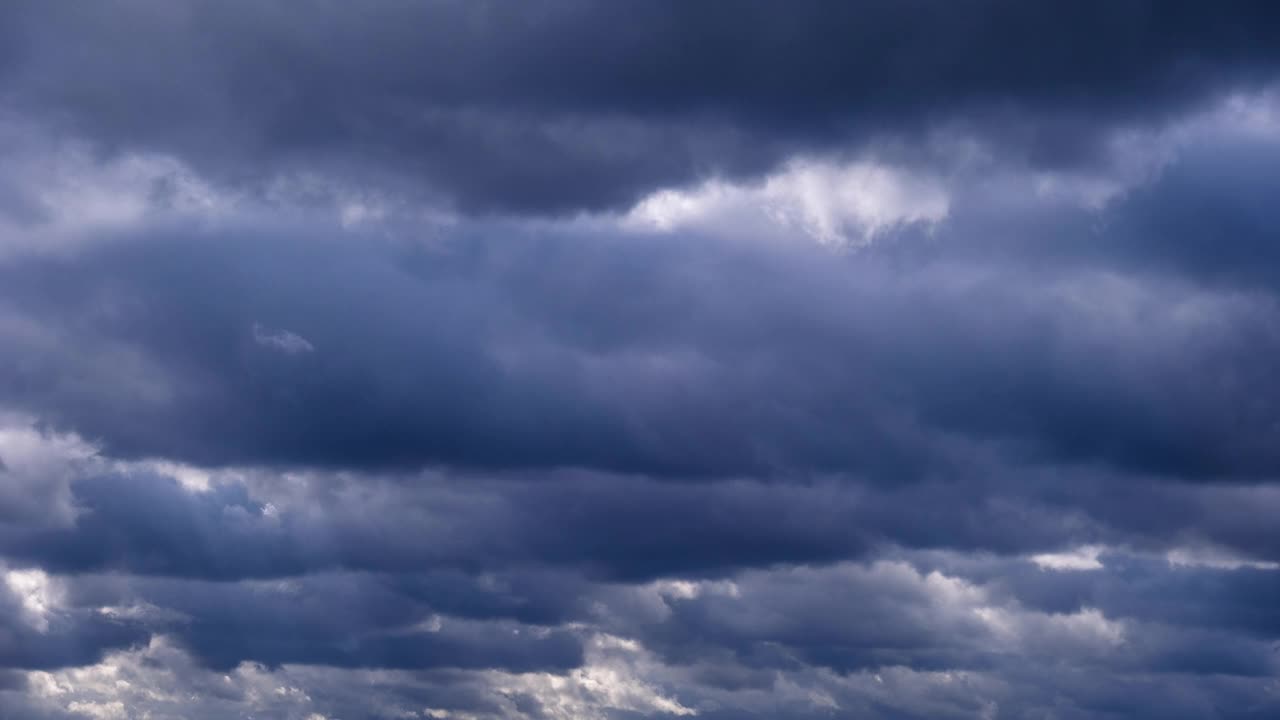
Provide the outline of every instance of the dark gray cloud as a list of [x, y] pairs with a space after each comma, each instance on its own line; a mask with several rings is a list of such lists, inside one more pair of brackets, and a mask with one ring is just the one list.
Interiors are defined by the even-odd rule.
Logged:
[[225, 181], [259, 183], [292, 171], [340, 171], [393, 186], [405, 181], [470, 210], [543, 213], [623, 207], [659, 186], [681, 185], [711, 174], [756, 175], [797, 151], [854, 150], [872, 140], [914, 140], [943, 129], [982, 137], [1039, 165], [1080, 165], [1098, 156], [1098, 141], [1114, 128], [1162, 122], [1206, 99], [1269, 81], [1276, 71], [1276, 15], [1271, 3], [1086, 2], [1058, 8], [997, 0], [941, 6], [916, 2], [801, 3], [650, 3], [628, 9], [570, 0], [517, 8], [495, 3], [371, 3], [357, 9], [325, 1], [278, 8], [247, 2], [117, 2], [76, 10], [32, 2], [9, 3], [2, 23], [11, 37], [0, 63], [6, 103], [96, 141], [107, 151], [143, 149], [174, 153]]
[[[414, 676], [378, 687], [391, 707], [413, 702], [500, 717], [564, 717], [603, 704], [619, 717], [662, 716], [656, 696], [709, 715], [818, 717], [825, 697], [842, 709], [878, 717], [980, 717], [995, 703], [1013, 718], [1052, 708], [1063, 717], [1196, 715], [1226, 706], [1273, 710], [1264, 688], [1274, 675], [1273, 570], [1174, 569], [1164, 561], [1104, 558], [1103, 572], [1046, 572], [1017, 557], [1096, 542], [1160, 552], [1204, 544], [1254, 558], [1274, 558], [1269, 358], [1277, 312], [1266, 283], [1200, 274], [1198, 264], [1134, 266], [1123, 243], [1106, 256], [1095, 238], [1057, 267], [1031, 268], [1035, 242], [991, 254], [963, 218], [926, 239], [909, 231], [853, 256], [806, 246], [497, 225], [464, 226], [425, 245], [321, 227], [183, 224], [115, 235], [60, 255], [22, 254], [4, 263], [6, 321], [45, 331], [15, 335], [4, 351], [6, 404], [46, 423], [42, 443], [70, 430], [99, 443], [103, 454], [43, 499], [15, 490], [0, 549], [14, 567], [43, 569], [67, 584], [74, 646], [14, 656], [24, 670], [94, 663], [108, 651], [167, 643], [178, 655], [136, 671], [150, 685], [176, 661], [192, 670], [276, 678], [305, 666], [335, 672], [460, 673], [452, 678]], [[600, 632], [638, 644], [626, 675], [653, 692], [601, 699], [585, 675], [611, 666], [591, 644]], [[940, 575], [879, 561], [898, 547], [1001, 557], [983, 569], [943, 567]], [[312, 711], [363, 717], [337, 680], [267, 715]], [[230, 468], [205, 491], [190, 491], [145, 457]], [[248, 689], [226, 699], [200, 688], [211, 708], [260, 703]], [[544, 671], [564, 679], [559, 690], [510, 690]], [[1143, 195], [1104, 211], [1124, 220], [1151, 202]], [[299, 337], [311, 350], [291, 352], [262, 338]], [[947, 672], [973, 678], [960, 691], [938, 689]], [[566, 710], [551, 700], [573, 692], [586, 699]], [[31, 706], [71, 708], [70, 694]], [[151, 649], [109, 656], [118, 666]]]
[[[98, 442], [113, 456], [161, 456], [201, 464], [292, 464], [359, 468], [450, 466], [489, 469], [576, 467], [681, 477], [843, 472], [895, 482], [966, 470], [976, 442], [1055, 462], [1099, 462], [1129, 470], [1198, 479], [1269, 476], [1277, 470], [1276, 407], [1256, 400], [1274, 394], [1266, 356], [1280, 345], [1280, 320], [1270, 296], [1215, 292], [1183, 279], [1078, 267], [1059, 273], [1010, 264], [937, 261], [904, 273], [869, 256], [834, 258], [822, 249], [674, 238], [560, 236], [493, 225], [444, 241], [433, 253], [373, 240], [307, 237], [303, 228], [270, 234], [251, 228], [172, 228], [99, 246], [68, 258], [30, 259], [1, 267], [9, 312], [64, 333], [5, 348], [4, 401]], [[264, 324], [292, 333], [314, 350], [291, 354], [263, 344], [254, 330]]]
[[0, 12], [0, 716], [21, 720], [147, 718], [611, 720], [650, 718], [1263, 718], [1279, 716], [1280, 392], [1272, 366], [1280, 347], [1273, 199], [1280, 184], [1276, 12], [1266, 3], [1088, 2], [1056, 7], [989, 0], [969, 3], [399, 3], [110, 2], [89, 7], [17, 1]]
[[433, 626], [430, 608], [372, 578], [357, 576], [318, 576], [271, 585], [179, 583], [136, 583], [129, 588], [147, 602], [180, 614], [170, 637], [213, 669], [231, 670], [244, 660], [275, 666], [287, 663], [307, 663], [341, 667], [506, 669], [514, 672], [563, 671], [583, 662], [579, 640], [566, 630], [499, 622], [479, 623], [450, 617]]

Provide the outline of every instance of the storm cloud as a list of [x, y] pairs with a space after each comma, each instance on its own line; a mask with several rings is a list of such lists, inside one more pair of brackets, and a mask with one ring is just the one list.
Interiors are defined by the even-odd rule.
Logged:
[[764, 718], [1266, 718], [1280, 716], [1280, 380], [1280, 279], [1275, 234], [1280, 173], [1280, 18], [1271, 3], [769, 2], [163, 2], [124, 0], [77, 6], [16, 0], [0, 8], [0, 715], [25, 720], [260, 717], [274, 720]]
[[283, 6], [246, 2], [106, 3], [84, 10], [17, 1], [6, 8], [5, 95], [20, 112], [86, 136], [106, 152], [155, 151], [173, 154], [223, 182], [259, 184], [297, 170], [341, 173], [334, 181], [401, 183], [473, 211], [551, 213], [624, 208], [656, 188], [684, 185], [712, 175], [759, 176], [796, 152], [855, 152], [873, 142], [912, 146], [934, 133], [963, 132], [1037, 166], [1087, 165], [1110, 130], [1164, 121], [1226, 92], [1257, 88], [1276, 68], [1277, 14], [1270, 2], [1237, 2], [1223, 9], [1193, 2], [1090, 1], [1063, 8], [999, 0], [940, 5], [922, 2], [799, 3], [646, 3], [626, 7], [558, 0], [526, 8], [486, 2], [368, 3], [357, 9], [322, 1]]

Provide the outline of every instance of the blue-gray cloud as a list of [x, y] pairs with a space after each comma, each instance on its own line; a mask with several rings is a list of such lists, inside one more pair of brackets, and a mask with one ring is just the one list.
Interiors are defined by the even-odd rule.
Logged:
[[[1262, 718], [1279, 716], [1280, 491], [1279, 279], [1272, 235], [1280, 180], [1275, 10], [1268, 3], [1088, 2], [1057, 8], [1012, 2], [819, 4], [368, 3], [114, 2], [83, 8], [19, 0], [0, 10], [0, 177], [0, 716], [19, 718], [574, 718]], [[845, 202], [876, 217], [857, 246], [822, 245], [805, 222], [846, 216]]]
[[558, 213], [625, 206], [660, 186], [681, 185], [712, 174], [756, 176], [797, 151], [855, 150], [871, 141], [910, 145], [934, 132], [961, 130], [1041, 166], [1089, 165], [1110, 129], [1161, 122], [1225, 92], [1256, 87], [1275, 76], [1276, 13], [1271, 3], [1240, 1], [1227, 6], [1143, 1], [1073, 3], [1068, 9], [994, 0], [940, 7], [918, 2], [800, 3], [652, 3], [623, 9], [571, 0], [525, 8], [461, 2], [374, 2], [355, 9], [323, 1], [288, 7], [186, 0], [179, 3], [117, 2], [73, 10], [36, 2], [8, 3], [3, 19], [8, 41], [0, 61], [6, 104], [98, 142], [104, 150], [155, 150], [174, 153], [226, 182], [259, 185], [294, 170], [342, 172], [363, 182], [408, 186], [477, 211]]

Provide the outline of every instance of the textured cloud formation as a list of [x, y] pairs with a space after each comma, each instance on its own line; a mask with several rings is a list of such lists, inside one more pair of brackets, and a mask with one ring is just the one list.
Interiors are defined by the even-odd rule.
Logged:
[[490, 2], [376, 2], [357, 9], [318, 0], [291, 7], [242, 2], [125, 0], [85, 10], [24, 1], [6, 5], [0, 72], [8, 100], [22, 113], [85, 135], [107, 151], [170, 152], [224, 182], [264, 183], [298, 170], [336, 174], [333, 182], [404, 182], [470, 209], [541, 213], [620, 208], [661, 186], [682, 185], [708, 175], [759, 175], [798, 150], [854, 152], [872, 141], [909, 145], [938, 134], [971, 135], [1038, 166], [1075, 166], [1092, 162], [1109, 130], [1162, 121], [1225, 92], [1255, 87], [1275, 69], [1276, 11], [1271, 3], [1240, 1], [1225, 9], [1192, 2], [1092, 1], [1056, 9], [1007, 0], [964, 3], [881, 2], [711, 3], [655, 2], [627, 8], [568, 0], [514, 8]]
[[1279, 21], [1271, 3], [1081, 2], [638, 3], [112, 1], [91, 6], [17, 1], [0, 11], [0, 717], [22, 720], [261, 718], [273, 720], [551, 720], [907, 718], [1272, 718], [1280, 715], [1280, 380], [1280, 305], [1275, 198], [1280, 195]]

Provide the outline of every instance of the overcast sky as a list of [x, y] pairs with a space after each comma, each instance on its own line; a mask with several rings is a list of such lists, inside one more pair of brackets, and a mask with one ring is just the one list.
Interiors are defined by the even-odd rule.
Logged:
[[1280, 718], [1280, 5], [1271, 1], [781, 0], [370, 0], [3, 0], [0, 4], [0, 717], [15, 720], [843, 720], [1086, 720]]

